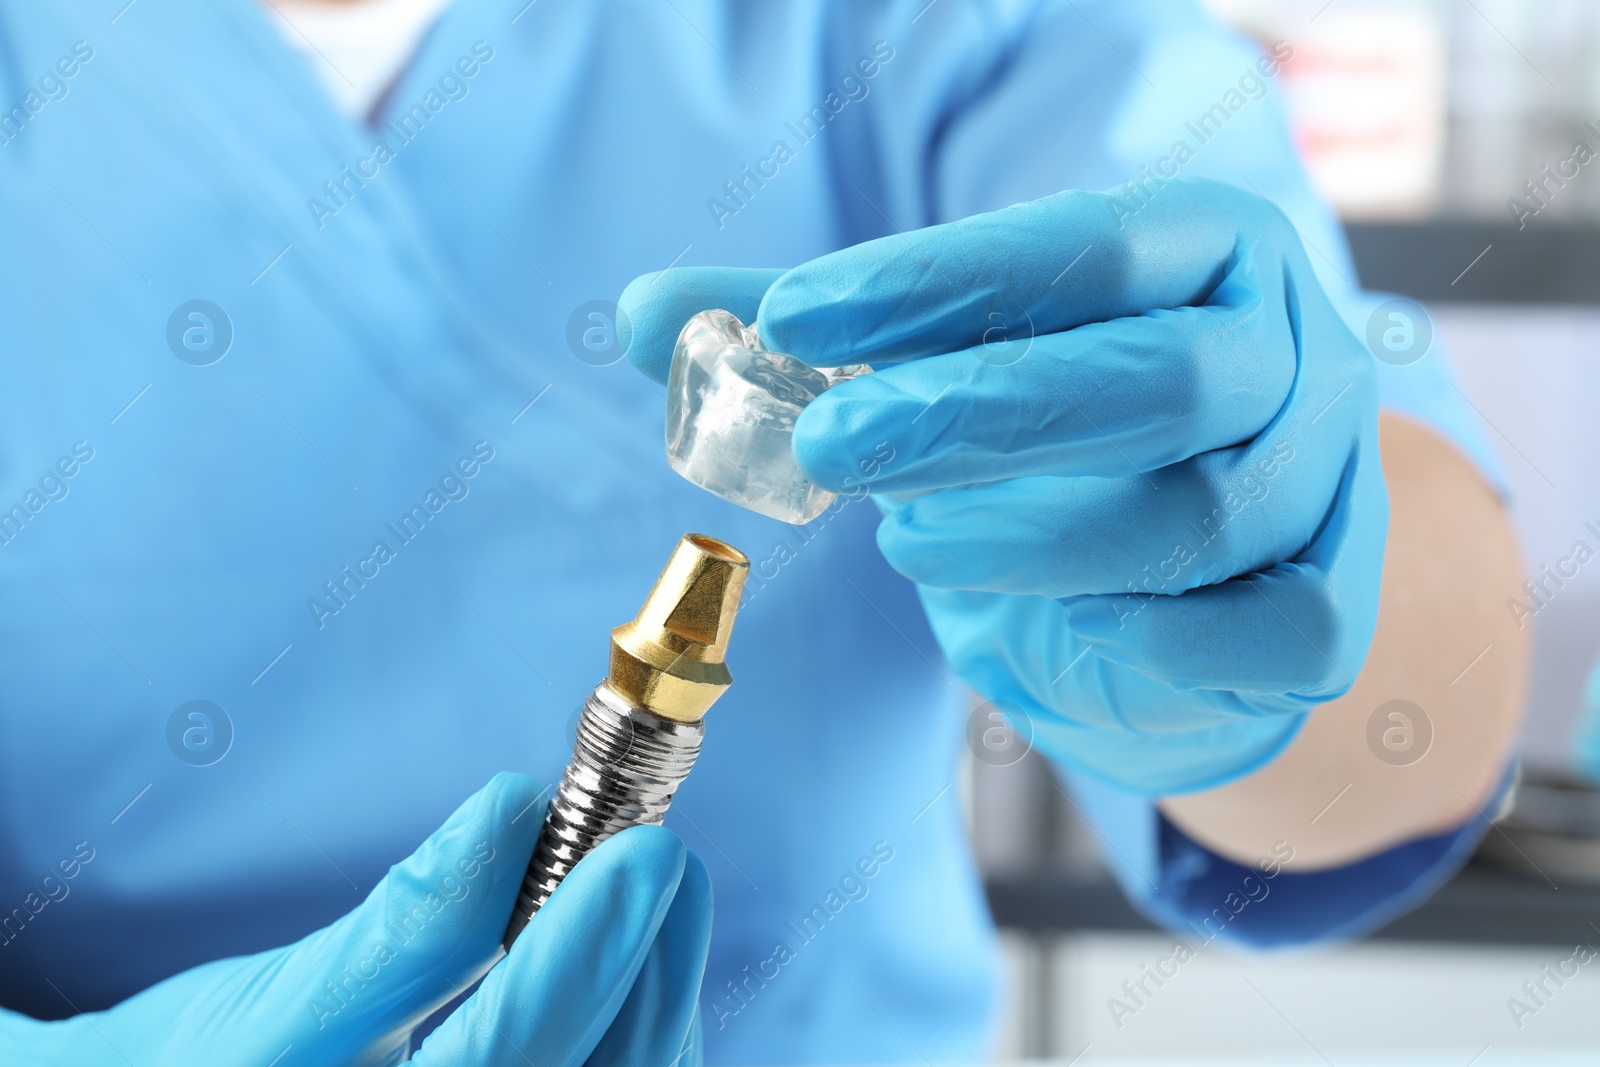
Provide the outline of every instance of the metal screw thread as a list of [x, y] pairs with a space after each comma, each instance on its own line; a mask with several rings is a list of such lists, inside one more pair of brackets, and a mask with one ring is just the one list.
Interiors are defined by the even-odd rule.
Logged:
[[704, 731], [703, 722], [674, 722], [630, 704], [603, 682], [588, 695], [579, 721], [574, 752], [548, 811], [504, 940], [507, 950], [529, 920], [582, 857], [613, 834], [634, 825], [660, 825], [676, 791], [688, 775], [699, 752]]

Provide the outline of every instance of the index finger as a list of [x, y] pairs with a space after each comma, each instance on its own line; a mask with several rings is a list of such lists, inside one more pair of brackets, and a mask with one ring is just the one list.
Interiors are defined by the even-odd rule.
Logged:
[[1173, 179], [1142, 202], [1116, 194], [1074, 190], [946, 224], [869, 241], [814, 259], [783, 274], [763, 296], [757, 318], [762, 339], [772, 348], [822, 366], [916, 358], [1135, 315], [1155, 309], [1202, 305], [1224, 274], [1248, 217], [1259, 211], [1259, 199], [1230, 186], [1198, 179]]

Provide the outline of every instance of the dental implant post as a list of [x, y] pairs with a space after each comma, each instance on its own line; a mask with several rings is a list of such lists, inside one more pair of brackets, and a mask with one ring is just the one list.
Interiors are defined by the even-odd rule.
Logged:
[[550, 806], [503, 941], [506, 949], [582, 857], [607, 838], [631, 825], [660, 825], [679, 785], [686, 779], [699, 752], [704, 732], [703, 715], [732, 683], [724, 656], [749, 569], [748, 557], [725, 542], [700, 534], [684, 534], [635, 619], [612, 630], [608, 674], [586, 698], [578, 724], [575, 749]]

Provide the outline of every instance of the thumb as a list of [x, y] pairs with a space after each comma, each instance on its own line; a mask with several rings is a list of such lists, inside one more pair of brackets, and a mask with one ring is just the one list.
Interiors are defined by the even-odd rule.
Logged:
[[694, 1067], [702, 1062], [695, 1025], [697, 1006], [711, 937], [712, 887], [704, 863], [692, 853], [688, 853], [675, 897], [633, 985], [612, 1024], [586, 1062], [586, 1067]]
[[[673, 991], [692, 1008], [709, 936], [709, 889], [698, 861], [690, 869], [691, 888], [682, 905], [675, 904], [685, 872], [687, 852], [674, 834], [660, 827], [638, 825], [607, 839], [576, 865], [514, 943], [510, 955], [486, 977], [478, 989], [430, 1035], [412, 1061], [418, 1067], [501, 1067], [578, 1065], [586, 1060], [621, 1012], [630, 1019], [637, 1011], [624, 1009], [648, 956], [668, 953], [674, 963], [658, 960], [654, 968], [681, 977]], [[666, 1017], [660, 1024], [680, 1044], [688, 1016], [676, 999], [652, 995], [646, 999]]]
[[662, 385], [666, 383], [676, 340], [686, 322], [696, 313], [715, 308], [726, 310], [748, 325], [753, 322], [767, 288], [785, 273], [784, 269], [709, 267], [674, 268], [641, 276], [628, 285], [619, 300], [618, 341], [635, 367]]
[[[422, 1020], [487, 971], [501, 953], [501, 939], [543, 821], [543, 792], [530, 777], [504, 772], [468, 800], [408, 858], [393, 866], [363, 904], [341, 919], [290, 947], [272, 984], [303, 991], [309, 1011], [303, 1017], [308, 1037], [330, 1053], [343, 1048], [351, 1055], [389, 1040], [403, 1041]], [[346, 1062], [335, 1054], [329, 1061]]]

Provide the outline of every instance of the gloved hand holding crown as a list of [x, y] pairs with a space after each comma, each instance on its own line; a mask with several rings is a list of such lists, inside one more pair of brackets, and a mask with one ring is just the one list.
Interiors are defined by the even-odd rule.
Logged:
[[[877, 543], [892, 566], [915, 581], [939, 642], [961, 677], [1062, 764], [1140, 794], [1166, 796], [1210, 789], [1247, 775], [1284, 752], [1314, 709], [1348, 693], [1360, 675], [1377, 625], [1389, 506], [1379, 454], [1379, 398], [1374, 361], [1326, 296], [1293, 225], [1262, 198], [1213, 181], [1177, 180], [1134, 213], [1116, 195], [1075, 191], [846, 249], [787, 270], [682, 269], [638, 280], [624, 296], [634, 363], [662, 381], [678, 325], [704, 306], [724, 307], [757, 326], [764, 346], [821, 367], [871, 362], [878, 372], [834, 385], [803, 410], [794, 431], [794, 454], [812, 481], [837, 491], [865, 481], [885, 512]], [[894, 447], [894, 463], [864, 466], [885, 441]]]

